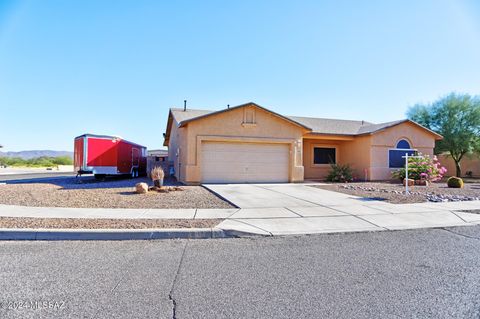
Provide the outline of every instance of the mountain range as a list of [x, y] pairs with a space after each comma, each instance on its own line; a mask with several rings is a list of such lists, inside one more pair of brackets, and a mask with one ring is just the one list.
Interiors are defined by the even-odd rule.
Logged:
[[44, 156], [47, 157], [51, 157], [68, 156], [72, 158], [73, 158], [73, 152], [69, 151], [65, 151], [43, 150], [24, 150], [26, 151], [22, 151], [14, 152], [12, 151], [8, 152], [4, 152], [0, 151], [0, 157], [18, 157], [24, 159], [30, 159]]

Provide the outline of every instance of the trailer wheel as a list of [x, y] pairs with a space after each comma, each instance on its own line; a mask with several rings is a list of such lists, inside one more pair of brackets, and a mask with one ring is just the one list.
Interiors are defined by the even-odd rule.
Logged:
[[106, 175], [104, 174], [94, 174], [94, 178], [97, 180], [101, 180], [104, 181], [106, 177]]

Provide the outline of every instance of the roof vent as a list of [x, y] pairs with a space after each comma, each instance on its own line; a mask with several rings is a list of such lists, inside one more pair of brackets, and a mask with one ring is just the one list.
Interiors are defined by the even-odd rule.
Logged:
[[362, 124], [360, 125], [364, 125], [364, 120], [362, 120]]
[[230, 104], [227, 104], [227, 109], [231, 108], [230, 107]]
[[186, 111], [187, 104], [187, 100], [184, 100], [184, 111]]

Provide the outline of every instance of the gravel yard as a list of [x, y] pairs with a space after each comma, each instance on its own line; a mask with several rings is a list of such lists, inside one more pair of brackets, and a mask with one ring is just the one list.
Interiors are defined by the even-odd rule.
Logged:
[[194, 220], [182, 219], [96, 219], [74, 218], [27, 218], [5, 217], [0, 217], [0, 228], [30, 228], [35, 229], [39, 228], [56, 229], [146, 229], [169, 228], [211, 228], [219, 224], [223, 220], [217, 219], [198, 219]]
[[[4, 184], [0, 184], [0, 204], [43, 207], [68, 207], [91, 208], [232, 208], [233, 206], [201, 186], [180, 186], [184, 190], [166, 193], [150, 192], [146, 194], [134, 194], [134, 185], [139, 182], [145, 182], [152, 186], [152, 181], [145, 178], [127, 179], [108, 179], [104, 181], [97, 181], [92, 177], [85, 176], [78, 179], [71, 177], [46, 180], [8, 181]], [[171, 180], [166, 180], [164, 185], [180, 185]]]
[[362, 183], [337, 184], [317, 185], [312, 185], [312, 187], [317, 187], [322, 189], [334, 191], [357, 196], [382, 200], [392, 203], [416, 203], [430, 201], [438, 202], [469, 200], [480, 200], [480, 183], [466, 183], [463, 189], [448, 188], [446, 183], [434, 183], [429, 186], [418, 186], [410, 187], [410, 195], [405, 197], [405, 187], [401, 184], [397, 183], [379, 182], [366, 182]]

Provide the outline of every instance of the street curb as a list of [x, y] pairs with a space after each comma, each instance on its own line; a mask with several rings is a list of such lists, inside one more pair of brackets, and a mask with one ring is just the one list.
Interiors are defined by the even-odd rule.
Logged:
[[216, 228], [202, 228], [180, 229], [26, 229], [0, 228], [0, 240], [44, 240], [48, 241], [85, 240], [148, 240], [171, 239], [202, 239], [233, 238], [259, 236], [264, 235], [233, 230], [227, 230]]

